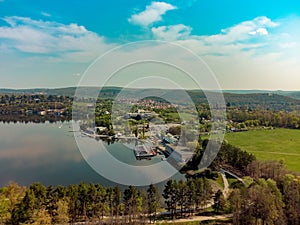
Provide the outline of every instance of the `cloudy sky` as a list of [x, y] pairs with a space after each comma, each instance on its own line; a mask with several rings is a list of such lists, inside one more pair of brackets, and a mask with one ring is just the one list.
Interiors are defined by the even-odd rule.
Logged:
[[[151, 1], [139, 0], [112, 0], [108, 1], [92, 0], [81, 1], [77, 0], [68, 1], [54, 0], [0, 0], [0, 88], [64, 87], [77, 85], [87, 68], [97, 57], [118, 46], [137, 41], [150, 40], [159, 40], [175, 43], [189, 49], [202, 58], [215, 75], [222, 89], [254, 89], [285, 90], [300, 90], [300, 1], [296, 0], [284, 1], [261, 1], [188, 0]], [[165, 55], [169, 52], [161, 52]]]

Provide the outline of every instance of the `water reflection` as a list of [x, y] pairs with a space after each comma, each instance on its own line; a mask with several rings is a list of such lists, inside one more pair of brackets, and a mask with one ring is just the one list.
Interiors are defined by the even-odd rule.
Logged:
[[[81, 181], [92, 182], [96, 182], [106, 186], [114, 186], [116, 184], [104, 178], [98, 174], [86, 163], [77, 147], [73, 134], [72, 127], [70, 122], [66, 122], [62, 124], [46, 123], [41, 124], [31, 123], [23, 124], [25, 123], [0, 123], [0, 186], [6, 185], [10, 181], [15, 181], [23, 185], [27, 185], [36, 182], [40, 182], [46, 185], [63, 185], [76, 184]], [[125, 148], [119, 143], [110, 143], [108, 150], [113, 156], [127, 163], [142, 163], [140, 162], [135, 162], [135, 158], [133, 152]], [[177, 174], [176, 177], [184, 177]], [[82, 135], [79, 133], [76, 135]]]

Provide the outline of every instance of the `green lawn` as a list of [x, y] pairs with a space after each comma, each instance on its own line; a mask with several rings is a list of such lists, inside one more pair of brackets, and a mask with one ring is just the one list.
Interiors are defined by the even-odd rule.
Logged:
[[239, 147], [243, 150], [253, 153], [258, 159], [265, 160], [278, 160], [283, 159], [287, 165], [288, 169], [295, 171], [300, 172], [300, 130], [284, 129], [275, 129], [271, 130], [259, 129], [257, 130], [251, 130], [246, 132], [226, 133], [225, 139], [231, 144]]

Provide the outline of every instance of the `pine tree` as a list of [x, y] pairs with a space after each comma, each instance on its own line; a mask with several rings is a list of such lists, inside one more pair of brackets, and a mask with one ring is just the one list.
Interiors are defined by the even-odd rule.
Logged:
[[150, 223], [152, 223], [152, 220], [155, 223], [156, 214], [160, 204], [160, 198], [158, 189], [152, 183], [147, 190], [147, 199], [148, 211]]
[[60, 199], [56, 204], [56, 210], [54, 211], [53, 222], [54, 224], [67, 225], [69, 224], [69, 213], [68, 215], [69, 210], [68, 201], [66, 200]]
[[179, 180], [178, 184], [177, 182], [176, 193], [178, 204], [180, 208], [180, 215], [182, 218], [183, 214], [183, 211], [187, 204], [187, 188], [186, 184], [183, 180]]
[[212, 206], [215, 211], [216, 212], [220, 212], [218, 211], [223, 210], [225, 205], [226, 201], [223, 194], [221, 190], [218, 190], [215, 195], [214, 198], [214, 202], [213, 206]]
[[285, 205], [285, 212], [287, 219], [288, 224], [293, 225], [300, 224], [300, 177], [296, 177], [290, 174], [289, 174], [284, 177], [283, 191], [283, 198]]
[[170, 218], [173, 219], [174, 219], [174, 215], [176, 210], [177, 198], [176, 194], [177, 190], [177, 182], [173, 180], [168, 180], [166, 184], [162, 194], [165, 200], [165, 202], [168, 208], [168, 210], [170, 214]]
[[186, 203], [189, 210], [189, 214], [190, 216], [195, 209], [196, 200], [195, 202], [196, 196], [196, 188], [195, 184], [194, 179], [188, 179], [187, 182], [187, 203]]

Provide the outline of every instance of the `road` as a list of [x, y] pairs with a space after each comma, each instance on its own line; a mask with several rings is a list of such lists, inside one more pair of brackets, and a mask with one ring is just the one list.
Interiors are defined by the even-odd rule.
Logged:
[[223, 220], [231, 218], [234, 215], [230, 214], [225, 214], [227, 215], [223, 215], [207, 216], [195, 216], [188, 218], [179, 219], [171, 220], [167, 220], [161, 222], [170, 223], [177, 223], [188, 222], [199, 221], [216, 220]]
[[222, 177], [224, 185], [223, 194], [225, 198], [227, 198], [229, 193], [229, 184], [225, 174], [225, 170], [221, 169], [220, 168], [220, 173]]
[[221, 168], [220, 171], [221, 173], [221, 171], [225, 174], [226, 173], [230, 175], [235, 178], [241, 182], [245, 185], [245, 184], [244, 180], [240, 177], [239, 177], [235, 174], [234, 174], [229, 171], [225, 170]]

